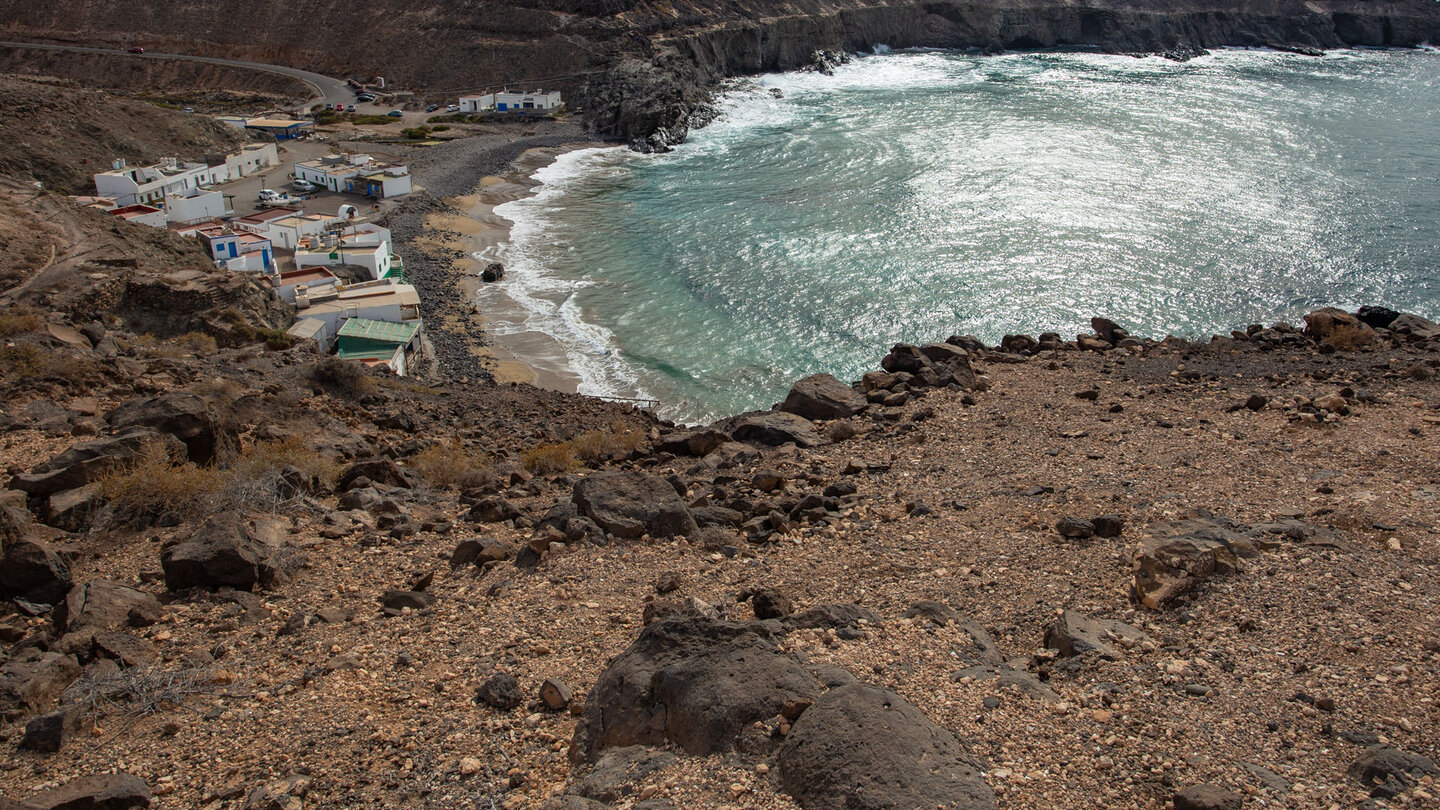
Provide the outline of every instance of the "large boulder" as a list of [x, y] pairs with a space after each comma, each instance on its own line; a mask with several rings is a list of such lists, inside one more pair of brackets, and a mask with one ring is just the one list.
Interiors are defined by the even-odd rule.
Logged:
[[88, 776], [29, 796], [22, 805], [27, 810], [127, 810], [149, 807], [151, 803], [150, 790], [144, 781], [130, 774], [118, 773]]
[[35, 498], [47, 498], [53, 494], [82, 487], [97, 480], [108, 471], [132, 461], [141, 455], [150, 445], [158, 444], [176, 456], [186, 450], [179, 440], [148, 427], [136, 427], [121, 432], [114, 436], [77, 445], [33, 469], [30, 473], [13, 475], [9, 487], [23, 491]]
[[1200, 784], [1178, 791], [1173, 798], [1174, 810], [1241, 810], [1243, 803], [1243, 796], [1212, 784]]
[[699, 530], [696, 522], [670, 483], [658, 477], [639, 472], [605, 471], [590, 475], [575, 484], [572, 499], [580, 511], [606, 531], [621, 538], [634, 539], [646, 534], [656, 538], [680, 535], [692, 536]]
[[150, 427], [180, 440], [185, 445], [190, 461], [202, 464], [212, 462], [223, 446], [235, 446], [238, 437], [235, 429], [216, 418], [214, 411], [201, 397], [187, 391], [171, 391], [155, 397], [131, 399], [115, 408], [106, 418], [116, 431], [137, 426]]
[[94, 580], [74, 587], [56, 607], [52, 615], [57, 633], [62, 636], [61, 645], [65, 650], [88, 651], [96, 635], [118, 629], [124, 626], [146, 626], [158, 620], [162, 614], [160, 604], [153, 595], [109, 580]]
[[1044, 643], [1047, 648], [1058, 650], [1063, 657], [1072, 657], [1093, 653], [1111, 660], [1117, 660], [1122, 656], [1113, 645], [1125, 647], [1133, 646], [1148, 638], [1144, 632], [1133, 626], [1117, 620], [1093, 619], [1079, 612], [1067, 610], [1045, 631]]
[[24, 538], [9, 546], [0, 560], [0, 597], [19, 597], [34, 603], [52, 605], [63, 599], [73, 585], [69, 564], [46, 543], [38, 539]]
[[1373, 337], [1375, 332], [1356, 316], [1343, 310], [1331, 307], [1314, 311], [1304, 316], [1305, 324], [1304, 334], [1321, 341], [1333, 340], [1338, 335], [1349, 334], [1358, 337], [1364, 336]]
[[657, 452], [666, 452], [679, 456], [705, 456], [732, 439], [731, 435], [719, 430], [704, 427], [678, 431], [664, 435], [655, 443], [654, 448]]
[[796, 661], [780, 651], [770, 630], [762, 623], [739, 624], [691, 615], [660, 618], [646, 627], [630, 647], [607, 666], [588, 695], [584, 722], [577, 728], [571, 757], [594, 762], [605, 748], [635, 745], [662, 746], [669, 742], [690, 753], [701, 756], [736, 750], [763, 752], [768, 738], [749, 737], [755, 723], [780, 715], [793, 716], [824, 690], [819, 680]]
[[1236, 571], [1239, 556], [1249, 556], [1254, 553], [1254, 545], [1228, 520], [1212, 518], [1195, 518], [1159, 524], [1150, 528], [1152, 536], [1140, 542], [1133, 556], [1134, 595], [1145, 606], [1155, 610], [1167, 607], [1211, 577]]
[[935, 724], [922, 712], [891, 690], [861, 682], [838, 687], [824, 694], [798, 718], [776, 756], [781, 786], [806, 810], [900, 810], [904, 808], [938, 807], [983, 810], [995, 807], [994, 794], [981, 776], [981, 766], [954, 733]]
[[270, 549], [252, 537], [244, 524], [232, 516], [222, 516], [206, 522], [189, 539], [165, 548], [160, 558], [167, 587], [173, 591], [192, 587], [215, 588], [227, 586], [242, 590], [251, 590], [257, 585], [271, 585], [276, 577], [276, 572], [270, 561]]
[[0, 666], [0, 720], [14, 720], [31, 713], [42, 711], [49, 707], [80, 674], [81, 669], [75, 657], [57, 652], [42, 652], [32, 648], [23, 651]]
[[401, 467], [390, 458], [372, 458], [353, 463], [342, 473], [335, 487], [340, 491], [349, 490], [354, 482], [363, 477], [374, 483], [403, 488], [412, 488], [411, 477], [414, 473]]
[[754, 445], [777, 446], [792, 443], [802, 448], [816, 447], [825, 442], [809, 420], [799, 415], [780, 411], [745, 413], [718, 423], [715, 427], [733, 436], [736, 441]]
[[1376, 798], [1392, 798], [1415, 786], [1419, 781], [1427, 776], [1440, 775], [1440, 769], [1433, 760], [1421, 755], [1382, 745], [1367, 747], [1347, 769], [1347, 774], [1358, 782]]
[[1410, 313], [1401, 313], [1391, 322], [1388, 328], [1393, 332], [1400, 334], [1409, 335], [1413, 338], [1434, 338], [1440, 335], [1440, 324]]
[[830, 374], [820, 373], [808, 376], [796, 382], [781, 405], [780, 410], [814, 420], [843, 419], [854, 415], [866, 407], [867, 401], [863, 395]]
[[932, 362], [918, 347], [907, 344], [895, 344], [887, 355], [882, 358], [881, 367], [885, 372], [917, 374], [932, 366]]

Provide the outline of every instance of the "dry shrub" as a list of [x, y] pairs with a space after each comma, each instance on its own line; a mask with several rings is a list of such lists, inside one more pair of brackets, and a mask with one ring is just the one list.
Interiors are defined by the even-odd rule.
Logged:
[[101, 371], [96, 363], [88, 359], [70, 354], [62, 350], [48, 350], [29, 343], [22, 343], [11, 346], [0, 346], [0, 380], [13, 383], [43, 380], [48, 380], [77, 385], [94, 382]]
[[154, 517], [172, 511], [186, 514], [195, 512], [204, 499], [220, 490], [224, 483], [223, 475], [215, 468], [201, 467], [172, 455], [163, 444], [150, 444], [132, 463], [114, 468], [101, 476], [98, 482], [100, 494], [118, 510], [134, 515]]
[[555, 474], [567, 472], [578, 465], [573, 449], [568, 443], [560, 443], [536, 446], [522, 453], [521, 462], [526, 469], [536, 474]]
[[38, 314], [11, 309], [0, 314], [0, 337], [8, 337], [19, 334], [38, 331], [44, 324], [44, 320]]
[[444, 488], [456, 484], [461, 490], [485, 485], [493, 476], [489, 458], [465, 448], [458, 438], [447, 442], [440, 442], [423, 450], [411, 459], [411, 466], [418, 470], [431, 485]]
[[175, 338], [174, 343], [180, 347], [194, 354], [202, 356], [213, 354], [218, 350], [217, 341], [212, 336], [197, 332], [190, 332]]
[[316, 382], [339, 393], [354, 396], [364, 395], [374, 390], [376, 384], [363, 366], [331, 356], [321, 359], [311, 366], [310, 376]]
[[1367, 327], [1350, 325], [1337, 326], [1324, 341], [1339, 349], [1346, 349], [1353, 350], [1369, 346], [1376, 337], [1374, 331]]
[[107, 671], [90, 668], [65, 691], [64, 702], [81, 706], [90, 714], [100, 713], [113, 707], [127, 715], [155, 715], [167, 709], [181, 706], [192, 696], [216, 693], [228, 680], [215, 670], [208, 668], [183, 668], [166, 671], [152, 665]]
[[300, 436], [287, 436], [281, 439], [259, 442], [249, 448], [231, 465], [230, 472], [232, 476], [255, 476], [271, 471], [277, 471], [287, 466], [296, 468], [308, 478], [312, 478], [326, 486], [332, 485], [340, 473], [340, 465], [307, 446]]
[[293, 487], [286, 486], [281, 472], [287, 467], [298, 469], [305, 480], [329, 487], [338, 475], [339, 466], [306, 447], [298, 437], [289, 438], [260, 443], [247, 449], [224, 468], [198, 466], [181, 458], [172, 457], [163, 445], [152, 444], [133, 462], [108, 472], [99, 479], [100, 494], [122, 513], [150, 519], [171, 511], [188, 517], [230, 509], [278, 512], [297, 497]]
[[226, 406], [238, 399], [245, 389], [244, 385], [232, 378], [216, 377], [197, 383], [189, 387], [192, 392], [216, 406]]
[[626, 428], [623, 423], [616, 421], [608, 431], [589, 431], [576, 436], [567, 442], [576, 457], [582, 461], [589, 463], [594, 463], [623, 458], [638, 447], [644, 438], [640, 431]]

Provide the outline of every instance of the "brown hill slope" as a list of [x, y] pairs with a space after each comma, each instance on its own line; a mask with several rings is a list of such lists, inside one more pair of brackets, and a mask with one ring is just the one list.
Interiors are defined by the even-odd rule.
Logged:
[[100, 91], [81, 88], [69, 81], [0, 74], [0, 174], [42, 182], [47, 189], [69, 194], [95, 193], [91, 175], [108, 169], [116, 157], [135, 163], [147, 163], [168, 155], [188, 159], [233, 150], [247, 139], [242, 132], [204, 116], [189, 115], [139, 101], [117, 98]]

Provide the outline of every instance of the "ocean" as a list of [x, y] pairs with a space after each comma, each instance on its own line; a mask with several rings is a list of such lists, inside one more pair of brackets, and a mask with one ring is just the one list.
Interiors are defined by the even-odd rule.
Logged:
[[505, 282], [482, 289], [479, 305], [523, 309], [523, 326], [504, 325], [492, 336], [503, 346], [509, 331], [542, 331], [559, 341], [584, 393], [657, 399], [668, 418], [694, 423], [775, 403], [801, 376], [824, 371], [848, 381], [873, 368], [891, 345], [972, 333], [991, 344], [1007, 333], [1087, 332], [1090, 316], [1103, 314], [1140, 336], [1204, 338], [1252, 323], [1293, 322], [1315, 307], [1375, 304], [1440, 317], [1440, 52], [1342, 51], [1319, 57], [1228, 49], [1189, 62], [1084, 53], [1029, 53], [982, 57], [926, 50], [862, 56], [829, 76], [813, 73], [769, 75], [738, 83], [723, 99], [724, 116], [667, 155], [640, 155], [621, 148], [572, 151], [539, 172], [537, 193], [496, 209], [515, 224], [498, 257], [508, 266]]

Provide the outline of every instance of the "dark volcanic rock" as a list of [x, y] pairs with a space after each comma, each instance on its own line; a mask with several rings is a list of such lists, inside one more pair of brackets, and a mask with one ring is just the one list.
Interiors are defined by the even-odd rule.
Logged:
[[762, 412], [740, 415], [716, 424], [716, 428], [729, 432], [739, 442], [768, 446], [778, 446], [788, 443], [793, 443], [802, 448], [816, 447], [825, 442], [809, 420], [798, 415], [784, 412]]
[[879, 624], [879, 618], [873, 611], [858, 605], [847, 603], [830, 603], [816, 606], [799, 613], [795, 613], [784, 618], [782, 623], [790, 629], [835, 629], [856, 627], [862, 620], [871, 625]]
[[1397, 796], [1416, 785], [1420, 779], [1428, 775], [1440, 774], [1435, 762], [1426, 757], [1387, 746], [1378, 745], [1365, 749], [1347, 769], [1347, 774], [1357, 781], [1377, 798], [1389, 798]]
[[843, 419], [852, 416], [865, 408], [867, 404], [864, 396], [830, 374], [821, 373], [808, 376], [796, 382], [781, 405], [780, 410], [810, 419]]
[[476, 502], [467, 515], [467, 519], [482, 523], [497, 523], [519, 518], [522, 514], [519, 508], [506, 499], [498, 496], [491, 496]]
[[0, 666], [0, 719], [13, 720], [30, 713], [45, 710], [81, 673], [80, 667], [74, 656], [31, 649], [20, 653]]
[[93, 775], [69, 782], [59, 787], [39, 792], [28, 797], [22, 806], [28, 810], [126, 810], [149, 807], [151, 803], [151, 795], [146, 783], [129, 773]]
[[1081, 539], [1095, 536], [1095, 527], [1090, 521], [1070, 516], [1062, 517], [1057, 523], [1056, 531], [1064, 537]]
[[1151, 530], [1156, 536], [1143, 541], [1135, 553], [1133, 563], [1135, 596], [1142, 604], [1153, 609], [1166, 607], [1210, 577], [1233, 572], [1238, 564], [1237, 554], [1253, 553], [1253, 546], [1237, 530], [1236, 524], [1220, 519], [1197, 518], [1156, 525]]
[[1355, 315], [1361, 322], [1374, 329], [1388, 329], [1391, 325], [1401, 314], [1396, 311], [1382, 306], [1361, 306]]
[[776, 756], [781, 786], [807, 810], [842, 808], [849, 810], [896, 810], [926, 807], [952, 807], [980, 810], [995, 807], [993, 792], [981, 776], [981, 766], [953, 733], [937, 725], [893, 691], [873, 685], [858, 683], [838, 687], [824, 694], [799, 717]]
[[114, 630], [126, 625], [143, 626], [155, 623], [162, 615], [160, 604], [153, 595], [107, 580], [93, 580], [71, 589], [63, 601], [56, 605], [53, 615], [56, 630], [64, 636], [73, 637], [75, 644], [88, 648], [95, 635]]
[[406, 470], [389, 458], [373, 458], [356, 462], [347, 467], [338, 480], [336, 490], [343, 491], [351, 489], [351, 485], [361, 478], [367, 479], [371, 482], [401, 488], [412, 488], [412, 482]]
[[214, 411], [201, 397], [186, 391], [171, 391], [156, 397], [133, 399], [121, 404], [106, 417], [115, 431], [137, 426], [149, 427], [179, 439], [186, 446], [189, 459], [196, 463], [209, 463], [215, 459], [222, 446], [236, 447], [238, 443], [235, 428], [223, 425], [216, 417]]
[[672, 752], [641, 746], [627, 746], [606, 750], [596, 763], [590, 773], [570, 788], [569, 793], [599, 802], [614, 803], [638, 792], [646, 778], [675, 764], [679, 760]]
[[1120, 659], [1120, 654], [1111, 644], [1133, 645], [1146, 638], [1144, 632], [1128, 624], [1116, 620], [1092, 619], [1080, 613], [1066, 610], [1045, 632], [1044, 643], [1047, 648], [1058, 650], [1062, 656], [1073, 657], [1093, 652], [1103, 657], [1115, 660]]
[[22, 539], [9, 546], [0, 562], [0, 597], [19, 597], [34, 603], [52, 605], [60, 601], [69, 591], [73, 584], [68, 563], [47, 544], [37, 539]]
[[696, 522], [671, 485], [662, 478], [638, 472], [605, 471], [595, 473], [574, 484], [573, 502], [589, 518], [605, 530], [621, 538], [632, 539], [648, 534], [653, 537], [668, 537], [678, 535], [692, 536], [699, 530]]
[[91, 483], [110, 470], [133, 460], [152, 444], [162, 445], [173, 457], [185, 453], [185, 446], [177, 439], [148, 427], [136, 427], [109, 438], [100, 439], [74, 447], [38, 466], [29, 473], [14, 475], [9, 488], [22, 490], [33, 497], [46, 498], [56, 493], [79, 488]]
[[1243, 804], [1243, 798], [1237, 794], [1214, 785], [1203, 784], [1189, 787], [1176, 793], [1173, 800], [1174, 810], [1240, 810]]
[[477, 692], [477, 699], [495, 708], [505, 710], [511, 709], [521, 704], [525, 697], [516, 678], [507, 673], [497, 673], [480, 686]]
[[756, 617], [763, 620], [783, 618], [793, 613], [793, 604], [790, 599], [776, 589], [770, 588], [758, 588], [751, 594], [752, 607]]
[[586, 700], [585, 722], [576, 730], [572, 758], [594, 761], [604, 749], [617, 746], [642, 745], [660, 746], [670, 741], [689, 753], [701, 756], [729, 751], [763, 749], [767, 742], [746, 737], [753, 725], [813, 700], [824, 689], [816, 678], [791, 658], [780, 652], [765, 625], [731, 623], [703, 617], [688, 616], [659, 619], [646, 627], [631, 646], [604, 669]]
[[277, 573], [270, 563], [268, 549], [250, 536], [242, 522], [230, 516], [222, 516], [206, 522], [189, 539], [169, 547], [162, 552], [161, 561], [167, 587], [174, 591], [192, 587], [216, 588], [227, 586], [250, 591], [257, 585], [268, 585], [274, 582]]

